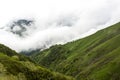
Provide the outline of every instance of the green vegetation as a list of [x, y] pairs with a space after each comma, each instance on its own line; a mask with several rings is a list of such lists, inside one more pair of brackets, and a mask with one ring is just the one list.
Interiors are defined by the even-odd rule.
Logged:
[[31, 55], [31, 59], [32, 59], [39, 64], [43, 66], [52, 70], [57, 71], [64, 74], [75, 77], [78, 80], [120, 80], [120, 41], [120, 23], [118, 23], [114, 25], [99, 31], [94, 34], [82, 39], [76, 41], [70, 42], [64, 45], [57, 45], [50, 47], [50, 48], [38, 53]]
[[39, 66], [39, 65], [36, 64], [27, 57], [24, 56], [16, 53], [16, 52], [5, 46], [0, 44], [0, 80], [75, 80], [71, 77], [70, 77], [63, 75], [59, 73], [54, 72]]

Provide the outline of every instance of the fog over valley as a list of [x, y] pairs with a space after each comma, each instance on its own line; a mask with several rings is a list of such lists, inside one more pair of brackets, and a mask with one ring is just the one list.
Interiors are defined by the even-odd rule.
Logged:
[[[86, 36], [90, 35], [101, 29], [105, 28], [116, 23], [120, 21], [120, 4], [119, 6], [120, 1], [118, 0], [43, 0], [35, 0], [37, 1], [31, 0], [21, 0], [19, 1], [15, 0], [11, 0], [9, 1], [5, 0], [0, 2], [0, 43], [4, 44], [17, 51], [17, 52], [24, 51], [40, 49], [44, 49], [56, 44], [63, 44], [67, 42], [82, 38]], [[5, 4], [7, 5], [2, 5]]]

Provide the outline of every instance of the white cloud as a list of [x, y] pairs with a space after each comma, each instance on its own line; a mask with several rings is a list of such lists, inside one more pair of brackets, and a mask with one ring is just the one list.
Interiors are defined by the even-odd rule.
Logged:
[[[43, 47], [48, 47], [54, 44], [59, 43], [64, 43], [70, 41], [74, 39], [82, 38], [83, 37], [91, 34], [97, 31], [98, 30], [103, 28], [120, 21], [120, 1], [118, 0], [4, 0], [0, 1], [0, 27], [6, 27], [7, 24], [12, 22], [12, 20], [21, 19], [34, 19], [35, 21], [34, 27], [35, 28], [27, 28], [27, 32], [26, 30], [25, 34], [27, 33], [28, 35], [23, 38], [22, 38], [4, 30], [0, 30], [0, 43], [2, 43], [8, 46], [17, 51], [33, 49], [35, 49]], [[16, 27], [15, 30], [17, 29], [18, 30], [20, 28]]]

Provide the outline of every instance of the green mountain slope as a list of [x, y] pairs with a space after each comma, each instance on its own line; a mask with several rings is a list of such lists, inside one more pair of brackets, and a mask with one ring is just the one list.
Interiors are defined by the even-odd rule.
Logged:
[[29, 59], [29, 58], [22, 55], [16, 53], [16, 52], [5, 46], [0, 44], [0, 80], [74, 80], [73, 78], [63, 75], [59, 73], [53, 72], [47, 69], [41, 67], [36, 64]]
[[76, 79], [81, 80], [120, 80], [120, 41], [120, 23], [118, 23], [114, 25], [99, 31], [94, 34], [82, 39], [80, 39], [76, 41], [70, 42], [64, 45], [57, 45], [50, 47], [50, 48], [43, 51], [42, 52], [31, 55], [31, 58], [38, 63], [52, 70], [57, 71], [61, 73], [63, 73], [67, 75], [74, 76]]

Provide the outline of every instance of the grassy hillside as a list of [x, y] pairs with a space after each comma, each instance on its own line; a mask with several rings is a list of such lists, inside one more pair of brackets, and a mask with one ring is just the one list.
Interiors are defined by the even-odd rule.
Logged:
[[3, 45], [0, 44], [0, 80], [74, 80], [73, 78], [63, 75], [59, 73], [53, 72], [47, 69], [43, 68], [39, 66], [33, 62], [28, 58], [22, 55], [17, 54], [16, 52]]
[[49, 48], [39, 53], [35, 54], [32, 55], [31, 58], [38, 63], [52, 70], [57, 71], [63, 73], [67, 75], [74, 76], [76, 79], [81, 80], [120, 80], [120, 23], [118, 23], [114, 25], [99, 31], [94, 34], [82, 39], [76, 41], [70, 42], [64, 45], [56, 45]]

